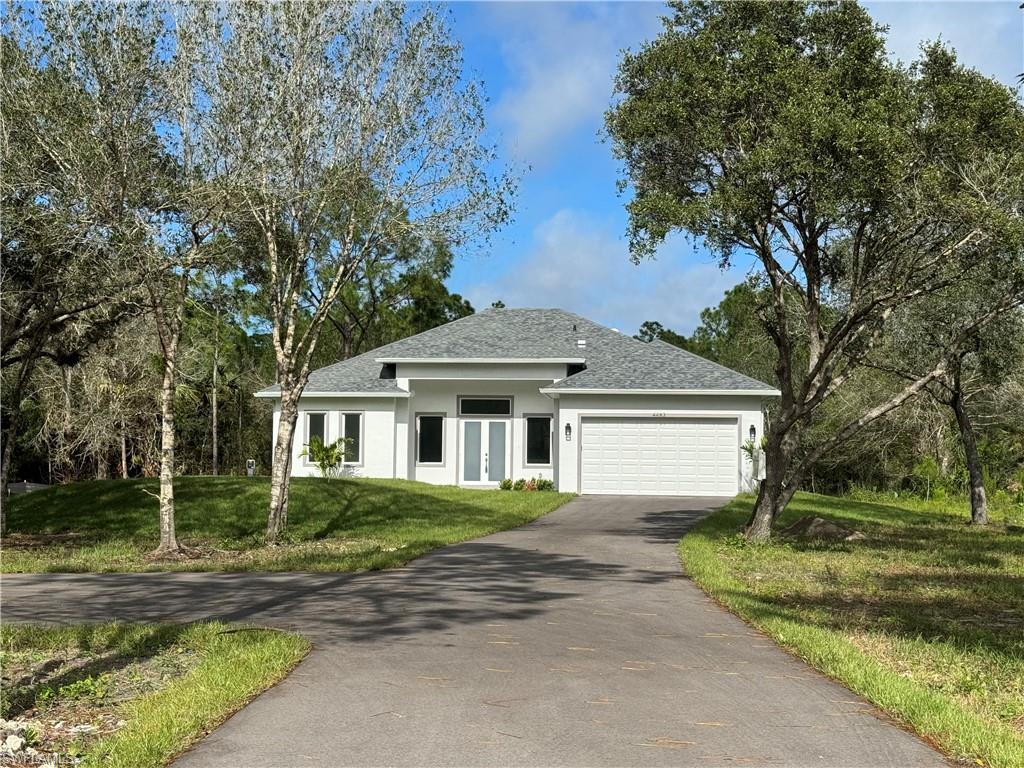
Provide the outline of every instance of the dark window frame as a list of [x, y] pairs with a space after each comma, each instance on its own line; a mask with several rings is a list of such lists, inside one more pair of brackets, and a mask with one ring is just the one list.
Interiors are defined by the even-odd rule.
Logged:
[[[429, 412], [424, 412], [415, 414], [415, 462], [417, 466], [444, 466], [446, 459], [446, 437], [448, 416], [447, 413]], [[425, 461], [421, 460], [421, 418], [438, 418], [441, 420], [440, 437], [440, 461]]]
[[348, 466], [358, 466], [363, 464], [365, 435], [365, 427], [364, 412], [360, 411], [340, 411], [340, 425], [342, 437], [348, 438], [348, 434], [346, 421], [346, 417], [351, 416], [357, 417], [359, 435], [357, 439], [357, 454], [355, 460], [350, 460], [346, 457], [343, 461], [343, 465]]
[[[554, 441], [553, 437], [554, 423], [554, 414], [534, 413], [532, 414], [523, 414], [524, 434], [523, 442], [524, 444], [524, 466], [529, 467], [551, 467], [553, 463], [553, 455]], [[537, 420], [544, 419], [548, 421], [548, 460], [545, 462], [530, 462], [530, 452], [529, 425], [531, 419]]]
[[[323, 432], [322, 441], [325, 445], [328, 443], [330, 431], [329, 426], [329, 411], [316, 411], [303, 411], [303, 439], [302, 446], [308, 450], [311, 438], [310, 429], [310, 416], [323, 416]], [[307, 452], [303, 462], [305, 466], [315, 466], [315, 464], [309, 456]]]
[[[458, 401], [458, 414], [460, 417], [475, 418], [512, 418], [514, 411], [514, 400], [512, 396], [503, 396], [501, 395], [491, 396], [469, 395], [467, 396], [459, 396]], [[464, 410], [464, 403], [475, 401], [507, 402], [507, 411], [471, 413]]]

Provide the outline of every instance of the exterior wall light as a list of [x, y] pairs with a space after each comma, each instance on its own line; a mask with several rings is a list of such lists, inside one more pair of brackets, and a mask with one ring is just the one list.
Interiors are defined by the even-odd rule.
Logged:
[[749, 435], [751, 442], [756, 442], [756, 427], [752, 424], [749, 429]]
[[570, 424], [566, 423], [564, 430], [565, 438], [566, 441], [571, 441], [572, 429]]

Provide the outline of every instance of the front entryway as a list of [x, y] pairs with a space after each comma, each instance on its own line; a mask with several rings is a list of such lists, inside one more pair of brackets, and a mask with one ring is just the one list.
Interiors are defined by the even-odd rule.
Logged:
[[510, 477], [510, 452], [511, 422], [506, 419], [464, 419], [460, 422], [459, 481], [460, 485], [495, 485], [503, 479]]
[[585, 417], [582, 422], [581, 453], [581, 492], [585, 494], [609, 494], [731, 496], [738, 492], [739, 472], [739, 431], [737, 418], [701, 417]]

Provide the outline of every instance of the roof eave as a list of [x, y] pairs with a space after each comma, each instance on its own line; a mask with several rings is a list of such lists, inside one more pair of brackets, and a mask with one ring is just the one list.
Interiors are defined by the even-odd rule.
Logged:
[[[353, 398], [395, 398], [402, 399], [410, 397], [411, 393], [404, 391], [392, 391], [388, 392], [372, 391], [367, 392], [349, 391], [313, 391], [307, 390], [302, 393], [301, 397], [330, 397]], [[275, 392], [269, 391], [261, 391], [254, 393], [254, 397], [268, 399], [279, 399], [281, 395], [280, 391]]]
[[539, 390], [542, 394], [559, 395], [575, 395], [584, 394], [607, 395], [681, 395], [748, 396], [777, 397], [781, 396], [781, 391], [773, 389], [766, 390], [758, 389], [652, 389], [630, 388], [580, 388], [558, 387], [546, 387]]
[[383, 364], [514, 364], [581, 364], [586, 362], [586, 358], [578, 357], [536, 358], [497, 358], [475, 357], [430, 357], [422, 358], [382, 357], [375, 358], [375, 362]]

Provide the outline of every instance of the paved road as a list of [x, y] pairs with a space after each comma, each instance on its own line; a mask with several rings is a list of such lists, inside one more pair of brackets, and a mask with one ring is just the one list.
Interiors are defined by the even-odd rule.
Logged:
[[259, 698], [176, 762], [179, 767], [340, 766], [942, 766], [946, 762], [922, 742], [880, 718], [866, 702], [817, 674], [715, 604], [681, 574], [674, 547], [682, 531], [713, 508], [713, 500], [583, 496], [532, 525], [434, 552], [399, 570], [365, 574], [143, 574], [10, 576], [3, 579], [4, 620], [222, 619], [296, 628], [314, 639], [315, 650], [285, 682]]

